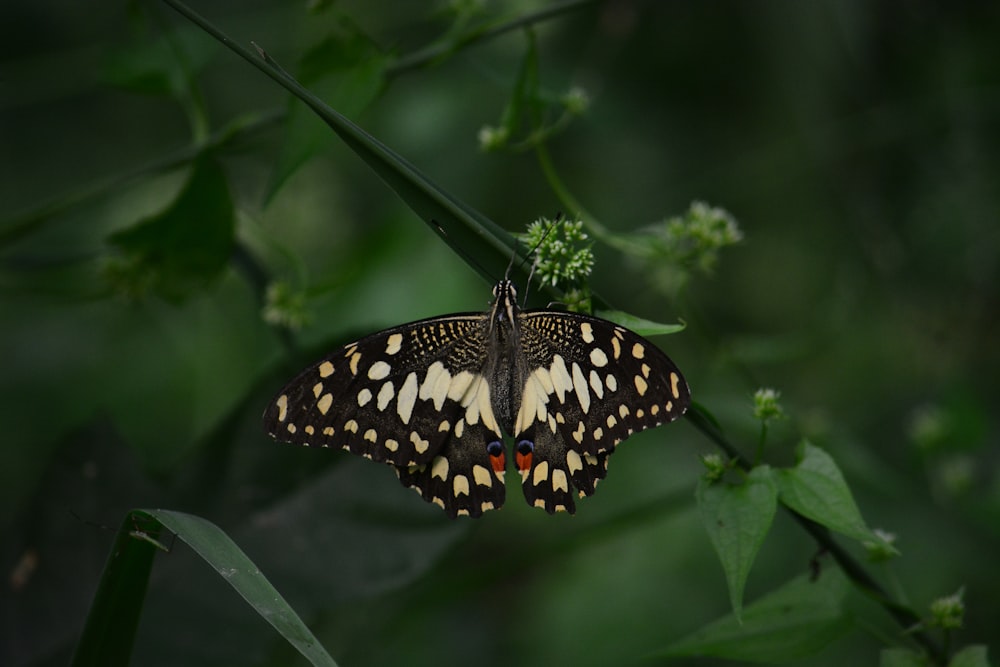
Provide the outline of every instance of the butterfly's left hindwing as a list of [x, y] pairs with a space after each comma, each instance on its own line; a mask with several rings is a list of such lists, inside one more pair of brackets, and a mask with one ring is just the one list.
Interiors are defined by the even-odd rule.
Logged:
[[373, 334], [334, 352], [301, 373], [277, 394], [264, 414], [265, 429], [277, 439], [304, 445], [345, 448], [354, 453], [395, 466], [404, 485], [414, 487], [424, 498], [441, 506], [450, 515], [468, 514], [476, 516], [504, 502], [502, 450], [498, 458], [491, 455], [489, 445], [503, 439], [492, 408], [489, 384], [482, 374], [487, 354], [484, 314], [460, 314], [412, 323]]
[[688, 386], [672, 361], [650, 341], [607, 320], [582, 315], [544, 310], [522, 312], [519, 317], [522, 353], [527, 361], [522, 394], [513, 432], [524, 493], [529, 503], [551, 512], [574, 511], [572, 485], [580, 496], [593, 494], [596, 483], [605, 476], [608, 458], [618, 443], [634, 433], [676, 419], [684, 413], [691, 402]]

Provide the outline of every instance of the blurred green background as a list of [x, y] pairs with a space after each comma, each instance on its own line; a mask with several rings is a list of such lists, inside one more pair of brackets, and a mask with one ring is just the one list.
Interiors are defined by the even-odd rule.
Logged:
[[[663, 646], [729, 611], [725, 578], [698, 519], [692, 492], [711, 444], [685, 421], [636, 436], [620, 447], [598, 494], [579, 503], [577, 516], [551, 516], [526, 507], [512, 483], [506, 507], [477, 521], [451, 521], [398, 484], [389, 469], [339, 453], [277, 445], [261, 432], [259, 417], [274, 390], [325, 350], [365, 332], [436, 314], [486, 309], [491, 289], [323, 126], [289, 107], [284, 91], [160, 4], [48, 1], [0, 5], [0, 327], [3, 442], [0, 472], [0, 665], [63, 665], [72, 652], [118, 524], [130, 507], [164, 507], [203, 515], [231, 534], [298, 610], [341, 664], [621, 665]], [[651, 287], [641, 267], [600, 243], [592, 286], [615, 307], [658, 321], [687, 320], [686, 332], [657, 340], [684, 371], [695, 395], [746, 454], [757, 445], [750, 396], [759, 385], [778, 388], [790, 419], [771, 428], [767, 460], [786, 466], [801, 435], [825, 447], [842, 467], [868, 523], [896, 534], [902, 558], [870, 570], [916, 610], [964, 586], [968, 615], [955, 643], [994, 643], [1000, 608], [1000, 455], [996, 406], [1000, 393], [1000, 4], [982, 2], [621, 2], [587, 4], [536, 26], [540, 86], [555, 97], [578, 85], [591, 98], [589, 110], [547, 143], [560, 178], [588, 210], [614, 231], [627, 232], [683, 212], [694, 199], [724, 207], [738, 219], [746, 240], [723, 251], [712, 275], [696, 274], [670, 299]], [[510, 231], [563, 209], [530, 152], [483, 153], [476, 142], [480, 127], [499, 123], [528, 46], [519, 30], [481, 41], [418, 68], [382, 71], [457, 28], [453, 3], [302, 2], [202, 0], [193, 6], [242, 45], [254, 40], [291, 72], [336, 71], [337, 77], [315, 80], [324, 97], [448, 190]], [[158, 558], [137, 642], [134, 665], [295, 664], [297, 659], [215, 574], [180, 544]], [[229, 188], [240, 256], [205, 257], [192, 280], [163, 291], [133, 271], [127, 249], [111, 235], [167, 209], [188, 178], [192, 144], [229, 127], [228, 140], [215, 152]], [[799, 665], [871, 664], [901, 633], [879, 608], [857, 593], [849, 601], [856, 629]], [[748, 582], [748, 601], [808, 570], [816, 545], [780, 512]], [[294, 335], [294, 352], [261, 314], [259, 272], [291, 286], [310, 322]], [[488, 3], [474, 19], [514, 17], [545, 5], [526, 1]], [[197, 240], [214, 222], [197, 219], [186, 230]], [[317, 49], [327, 38], [347, 49]]]

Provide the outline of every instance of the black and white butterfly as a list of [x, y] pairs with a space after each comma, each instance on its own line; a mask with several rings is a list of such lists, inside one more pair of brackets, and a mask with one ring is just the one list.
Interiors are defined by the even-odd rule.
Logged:
[[550, 513], [575, 510], [574, 495], [589, 496], [606, 473], [608, 460], [617, 444], [633, 433], [678, 419], [690, 405], [690, 391], [678, 368], [659, 348], [637, 334], [602, 318], [548, 309], [522, 311], [517, 304], [515, 286], [506, 278], [495, 286], [492, 307], [488, 312], [455, 314], [426, 319], [381, 331], [338, 349], [300, 373], [279, 392], [263, 414], [264, 428], [276, 439], [310, 446], [339, 447], [394, 467], [402, 483], [445, 510], [449, 516], [476, 516], [501, 506], [505, 499], [506, 433], [514, 438], [513, 458], [527, 502]]

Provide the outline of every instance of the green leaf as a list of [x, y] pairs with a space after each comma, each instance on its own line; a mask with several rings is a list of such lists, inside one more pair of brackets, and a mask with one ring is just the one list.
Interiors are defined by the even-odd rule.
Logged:
[[[125, 666], [129, 664], [135, 636], [142, 610], [154, 557], [158, 548], [151, 540], [137, 538], [132, 534], [142, 519], [131, 512], [125, 519], [117, 534], [84, 626], [81, 638], [75, 650], [72, 665], [77, 666], [102, 665], [109, 667]], [[155, 540], [160, 530], [158, 522], [143, 526], [142, 534]]]
[[823, 450], [804, 440], [799, 449], [799, 460], [795, 468], [776, 470], [775, 477], [782, 502], [800, 514], [830, 529], [860, 541], [883, 541], [865, 523], [842, 474], [831, 456]]
[[622, 311], [612, 310], [596, 310], [595, 315], [621, 325], [643, 336], [648, 336], [672, 334], [682, 331], [686, 328], [686, 323], [670, 324], [660, 323], [638, 317]]
[[245, 600], [293, 646], [314, 665], [337, 666], [333, 660], [296, 613], [242, 550], [219, 528], [205, 519], [187, 514], [165, 510], [150, 510], [143, 512], [156, 519], [175, 534], [195, 551], [239, 593]]
[[777, 506], [777, 489], [768, 466], [760, 466], [753, 469], [742, 484], [710, 483], [704, 478], [699, 479], [696, 495], [703, 524], [718, 555], [725, 571], [733, 611], [737, 621], [741, 618], [743, 593], [750, 568], [771, 525]]
[[111, 235], [108, 241], [121, 252], [121, 256], [109, 263], [105, 273], [114, 287], [130, 296], [142, 296], [149, 290], [170, 301], [180, 301], [218, 276], [228, 263], [232, 251], [234, 238], [234, 211], [224, 171], [210, 155], [203, 154], [195, 160], [190, 177], [172, 204], [161, 213]]
[[[385, 85], [385, 71], [390, 59], [346, 21], [341, 21], [336, 35], [329, 36], [306, 53], [301, 64], [303, 81], [316, 95], [348, 117], [355, 117], [365, 110], [378, 97]], [[272, 179], [267, 198], [271, 198], [295, 171], [310, 158], [324, 150], [333, 143], [335, 137], [324, 122], [305, 106], [292, 99], [284, 143]]]
[[817, 652], [830, 642], [847, 632], [853, 624], [842, 608], [848, 585], [840, 570], [823, 571], [818, 580], [812, 581], [804, 575], [793, 580], [745, 608], [741, 622], [732, 614], [723, 617], [665, 648], [655, 657], [711, 656], [755, 663], [782, 663], [795, 661]]
[[989, 667], [988, 650], [987, 645], [970, 645], [955, 654], [949, 663], [949, 667]]
[[[517, 246], [511, 235], [473, 208], [458, 199], [429, 179], [413, 165], [331, 107], [297, 81], [283, 69], [262, 49], [254, 55], [182, 3], [168, 0], [172, 7], [301, 100], [326, 122], [349, 148], [365, 161], [390, 188], [450, 246], [486, 279], [493, 282], [497, 276], [504, 275]], [[521, 284], [526, 283], [528, 264], [515, 263], [512, 272], [518, 274]]]
[[132, 44], [112, 51], [103, 64], [102, 77], [108, 84], [134, 93], [179, 96], [187, 94], [191, 79], [206, 66], [218, 51], [217, 45], [203, 36], [202, 32], [190, 26], [181, 26], [164, 34], [155, 35], [145, 30], [132, 37]]
[[135, 510], [128, 514], [117, 535], [115, 545], [103, 575], [73, 660], [74, 665], [128, 666], [154, 555], [161, 546], [158, 537], [163, 526], [174, 533], [230, 584], [241, 596], [297, 650], [314, 665], [337, 667], [333, 660], [292, 608], [237, 545], [218, 527], [204, 519], [192, 515], [165, 510]]

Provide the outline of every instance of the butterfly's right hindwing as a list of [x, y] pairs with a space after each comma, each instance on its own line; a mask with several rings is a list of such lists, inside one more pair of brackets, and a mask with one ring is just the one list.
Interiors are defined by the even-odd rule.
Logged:
[[420, 321], [373, 334], [337, 350], [303, 372], [281, 390], [264, 413], [264, 427], [274, 438], [303, 445], [347, 448], [350, 452], [396, 466], [403, 484], [414, 488], [426, 499], [443, 507], [450, 515], [481, 514], [483, 510], [501, 506], [504, 498], [503, 478], [493, 470], [497, 465], [488, 452], [489, 443], [503, 439], [491, 406], [489, 386], [482, 373], [486, 361], [485, 318], [482, 314], [463, 314]]

